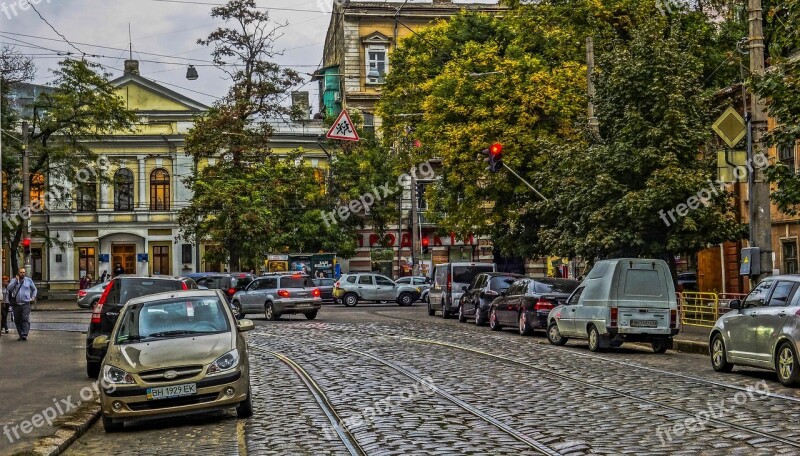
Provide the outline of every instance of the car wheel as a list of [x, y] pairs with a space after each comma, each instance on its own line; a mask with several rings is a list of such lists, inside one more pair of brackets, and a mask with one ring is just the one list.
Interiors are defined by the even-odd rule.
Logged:
[[799, 367], [796, 353], [791, 343], [784, 342], [778, 350], [776, 362], [776, 369], [779, 381], [785, 386], [792, 387], [797, 385], [800, 378], [800, 365]]
[[100, 373], [101, 363], [99, 362], [87, 361], [86, 371], [89, 378], [96, 379], [98, 378]]
[[588, 334], [589, 350], [592, 352], [596, 352], [600, 351], [600, 336], [599, 332], [593, 324], [589, 326]]
[[271, 321], [275, 321], [279, 319], [280, 315], [275, 312], [273, 304], [269, 302], [265, 304], [265, 316], [266, 320]]
[[464, 323], [467, 321], [467, 317], [464, 315], [463, 310], [463, 306], [460, 305], [458, 309], [458, 320], [460, 323]]
[[235, 316], [237, 319], [241, 319], [245, 317], [245, 315], [243, 312], [242, 314], [241, 305], [238, 301], [234, 301], [231, 303], [231, 307]]
[[711, 345], [711, 359], [712, 367], [715, 371], [728, 373], [732, 371], [734, 365], [727, 361], [727, 354], [723, 339], [721, 335], [717, 333], [712, 340]]
[[411, 306], [413, 303], [413, 296], [409, 293], [406, 292], [401, 294], [398, 300], [398, 304], [401, 306]]
[[250, 389], [248, 389], [248, 394], [246, 399], [238, 404], [236, 408], [237, 417], [243, 419], [252, 417], [253, 413], [252, 398], [252, 394]]
[[356, 306], [358, 302], [358, 296], [354, 293], [349, 293], [344, 296], [342, 300], [345, 306], [350, 307]]
[[659, 354], [664, 354], [668, 350], [669, 346], [667, 339], [658, 339], [651, 342], [651, 346], [654, 353]]
[[309, 320], [313, 320], [317, 318], [318, 312], [316, 309], [315, 311], [308, 313], [305, 314], [305, 317]]
[[427, 302], [427, 312], [428, 316], [434, 316], [435, 314], [435, 310], [432, 309], [429, 299]]
[[559, 329], [556, 321], [555, 320], [550, 323], [548, 327], [547, 336], [549, 342], [553, 345], [558, 346], [562, 346], [566, 344], [568, 340], [568, 338], [562, 336]]
[[447, 319], [451, 318], [452, 314], [450, 310], [445, 310], [443, 307], [442, 312], [442, 317], [443, 319]]
[[480, 308], [481, 307], [476, 307], [475, 312], [475, 322], [476, 326], [482, 326], [486, 324], [486, 319], [483, 315], [483, 313]]
[[490, 311], [489, 320], [489, 326], [492, 331], [498, 331], [502, 329], [502, 325], [499, 322], [497, 314], [496, 308], [492, 307]]
[[104, 415], [103, 414], [102, 419], [103, 426], [106, 433], [110, 433], [122, 431], [124, 428], [124, 423], [120, 422], [116, 422], [109, 418]]
[[527, 312], [522, 311], [519, 316], [519, 334], [523, 336], [530, 336], [533, 332], [528, 319]]

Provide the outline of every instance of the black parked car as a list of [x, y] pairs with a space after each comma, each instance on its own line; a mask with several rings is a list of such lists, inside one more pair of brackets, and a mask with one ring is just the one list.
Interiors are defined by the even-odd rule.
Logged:
[[458, 313], [460, 322], [466, 322], [471, 316], [475, 322], [479, 327], [488, 321], [489, 310], [492, 302], [497, 298], [517, 280], [525, 277], [523, 275], [497, 272], [487, 272], [476, 275], [468, 287], [464, 287], [464, 293], [460, 301]]
[[564, 304], [573, 291], [579, 286], [580, 282], [567, 279], [542, 278], [530, 279], [526, 278], [515, 282], [493, 302], [490, 309], [489, 322], [490, 328], [495, 331], [501, 330], [503, 326], [517, 326], [520, 334], [524, 336], [531, 335], [534, 329], [546, 329], [549, 312], [556, 306]]
[[121, 310], [128, 301], [135, 298], [164, 292], [197, 289], [197, 285], [191, 278], [160, 276], [148, 277], [121, 275], [112, 279], [107, 285], [98, 303], [94, 306], [89, 327], [87, 332], [86, 347], [87, 375], [92, 378], [97, 378], [99, 374], [101, 363], [107, 351], [93, 348], [92, 344], [95, 338], [102, 335], [110, 336]]
[[197, 284], [208, 289], [218, 289], [223, 291], [229, 302], [235, 293], [244, 289], [255, 279], [255, 275], [248, 273], [216, 273], [197, 279]]
[[336, 280], [328, 278], [318, 278], [313, 280], [314, 283], [320, 291], [323, 304], [334, 304], [336, 300], [333, 295], [333, 291]]

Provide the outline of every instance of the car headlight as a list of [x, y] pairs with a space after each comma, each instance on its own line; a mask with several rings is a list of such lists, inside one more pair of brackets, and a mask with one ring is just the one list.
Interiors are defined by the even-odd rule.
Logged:
[[418, 293], [421, 293], [421, 288], [417, 287], [416, 290]]
[[103, 378], [107, 383], [112, 384], [133, 384], [135, 383], [132, 376], [124, 370], [117, 368], [113, 366], [105, 365], [103, 372]]
[[210, 365], [207, 371], [207, 375], [212, 375], [219, 374], [232, 369], [238, 366], [240, 358], [237, 348], [221, 356]]

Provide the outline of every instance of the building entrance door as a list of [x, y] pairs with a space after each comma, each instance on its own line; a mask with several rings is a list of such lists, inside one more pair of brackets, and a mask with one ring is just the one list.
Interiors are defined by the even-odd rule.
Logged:
[[123, 245], [112, 245], [112, 271], [116, 266], [117, 264], [121, 264], [125, 271], [125, 274], [136, 274], [136, 244], [125, 244]]

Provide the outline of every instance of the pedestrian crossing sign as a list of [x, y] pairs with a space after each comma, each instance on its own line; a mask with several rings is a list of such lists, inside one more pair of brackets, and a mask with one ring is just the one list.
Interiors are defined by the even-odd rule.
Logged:
[[356, 131], [355, 127], [346, 110], [343, 110], [328, 132], [326, 136], [329, 139], [334, 139], [350, 141], [359, 141], [360, 139]]

